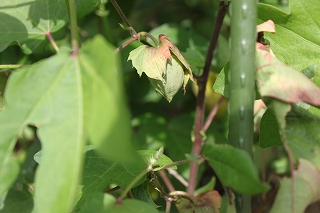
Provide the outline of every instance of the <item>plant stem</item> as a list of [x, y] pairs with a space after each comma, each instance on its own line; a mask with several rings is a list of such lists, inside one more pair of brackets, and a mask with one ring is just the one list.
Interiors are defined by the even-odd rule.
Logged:
[[224, 96], [221, 96], [217, 103], [215, 105], [212, 109], [207, 118], [207, 120], [206, 120], [202, 129], [202, 131], [206, 132], [212, 122], [213, 119], [218, 111], [219, 108], [224, 99]]
[[194, 204], [196, 203], [194, 199], [194, 197], [187, 193], [183, 191], [173, 191], [175, 192], [170, 192], [169, 195], [173, 197], [178, 196], [180, 196], [186, 198], [192, 202]]
[[75, 0], [69, 0], [70, 19], [71, 33], [71, 37], [72, 51], [72, 55], [77, 57], [79, 48], [78, 31], [77, 22], [76, 11]]
[[111, 33], [112, 31], [110, 27], [109, 21], [107, 17], [108, 15], [108, 13], [105, 6], [105, 2], [101, 2], [99, 6], [99, 10], [97, 11], [97, 15], [101, 18], [103, 25], [104, 33], [107, 40], [112, 44], [114, 44], [114, 39], [112, 33]]
[[115, 53], [117, 53], [131, 43], [140, 39], [137, 37], [132, 37], [126, 41], [117, 48], [116, 47]]
[[188, 182], [175, 170], [169, 168], [167, 169], [169, 173], [169, 174], [176, 178], [180, 183], [186, 187], [188, 186]]
[[56, 43], [52, 36], [51, 32], [46, 33], [45, 35], [48, 39], [56, 51], [57, 52], [59, 52], [59, 48]]
[[163, 181], [166, 186], [170, 192], [175, 191], [175, 189], [173, 185], [167, 175], [165, 171], [166, 170], [161, 170], [160, 169], [159, 174]]
[[[253, 133], [254, 126], [253, 121], [253, 113], [255, 94], [255, 48], [256, 38], [257, 0], [235, 0], [231, 4], [231, 54], [229, 77], [230, 92], [229, 95], [229, 132], [228, 139], [230, 144], [246, 151], [252, 157]], [[235, 201], [237, 213], [244, 213], [251, 212], [251, 196], [240, 194], [236, 194]]]
[[140, 35], [150, 38], [154, 43], [156, 46], [157, 48], [159, 45], [159, 43], [156, 38], [149, 33], [147, 32], [139, 32], [138, 34], [140, 39]]
[[[24, 66], [29, 66], [27, 65], [13, 64], [7, 64], [5, 65], [0, 65], [0, 69], [15, 69], [20, 68]], [[7, 72], [6, 70], [5, 72]]]
[[188, 159], [184, 159], [184, 160], [177, 161], [169, 164], [167, 164], [161, 168], [162, 170], [165, 169], [175, 166], [191, 162], [192, 161]]
[[[203, 127], [204, 117], [204, 104], [206, 84], [207, 82], [211, 66], [211, 63], [217, 43], [221, 28], [223, 24], [223, 20], [228, 8], [229, 3], [220, 2], [217, 17], [215, 22], [215, 26], [211, 38], [210, 43], [207, 54], [203, 74], [197, 80], [199, 90], [197, 100], [196, 112], [195, 125], [195, 140], [192, 149], [192, 155], [196, 156], [200, 156], [202, 146], [203, 144], [203, 140], [201, 135], [201, 131]], [[198, 170], [199, 165], [195, 162], [191, 162], [190, 167], [189, 183], [187, 191], [190, 195], [194, 195], [196, 187], [197, 176]]]
[[110, 0], [113, 5], [117, 11], [120, 16], [127, 26], [128, 27], [130, 28], [134, 37], [138, 37], [138, 34], [137, 33], [131, 25], [129, 21], [126, 17], [121, 9], [117, 3], [116, 0]]

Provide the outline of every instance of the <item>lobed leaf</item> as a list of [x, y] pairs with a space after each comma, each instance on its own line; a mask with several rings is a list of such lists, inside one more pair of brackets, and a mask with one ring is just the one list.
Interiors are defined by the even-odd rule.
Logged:
[[[2, 190], [7, 189], [17, 175], [17, 166], [10, 156], [17, 137], [26, 125], [31, 124], [38, 128], [37, 134], [42, 144], [43, 157], [36, 173], [35, 189], [35, 207], [34, 212], [47, 212], [49, 208], [51, 212], [69, 212], [74, 204], [74, 198], [78, 188], [83, 160], [83, 153], [85, 136], [96, 145], [98, 150], [112, 160], [120, 159], [132, 162], [139, 162], [133, 152], [130, 142], [131, 131], [128, 112], [125, 106], [121, 83], [115, 63], [116, 58], [113, 54], [113, 47], [105, 43], [101, 36], [97, 37], [83, 46], [79, 53], [79, 57], [73, 57], [68, 54], [64, 53], [45, 59], [11, 74], [5, 91], [6, 109], [0, 113], [0, 171], [4, 178], [0, 185]], [[104, 72], [107, 67], [108, 72]]]
[[16, 42], [21, 45], [25, 53], [29, 54], [38, 47], [39, 44], [45, 40], [45, 35], [48, 33], [57, 31], [67, 23], [68, 19], [67, 11], [66, 9], [64, 0], [29, 0], [31, 1], [19, 0], [14, 1], [8, 0], [2, 0], [0, 10], [0, 20], [6, 20], [1, 22], [0, 27], [0, 52], [7, 48], [11, 43]]

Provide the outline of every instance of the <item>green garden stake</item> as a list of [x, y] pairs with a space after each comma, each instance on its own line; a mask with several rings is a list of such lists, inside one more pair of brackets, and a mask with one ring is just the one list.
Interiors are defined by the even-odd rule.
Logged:
[[[230, 5], [231, 23], [231, 36], [230, 40], [231, 50], [231, 55], [229, 77], [230, 88], [229, 97], [229, 134], [228, 139], [230, 144], [246, 151], [252, 156], [253, 132], [253, 107], [255, 96], [255, 54], [256, 32], [257, 4], [257, 0], [233, 0]], [[251, 212], [251, 196], [236, 194], [235, 204], [236, 202], [237, 213], [246, 213]]]

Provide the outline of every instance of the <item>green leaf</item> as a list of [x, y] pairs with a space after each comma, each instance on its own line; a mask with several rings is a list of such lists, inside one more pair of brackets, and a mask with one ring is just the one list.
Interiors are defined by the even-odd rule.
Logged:
[[[173, 163], [173, 162], [170, 158], [163, 154], [162, 154], [155, 164], [153, 165], [154, 167], [153, 171], [157, 171], [162, 169], [162, 167], [167, 165]], [[138, 152], [145, 160], [147, 164], [150, 164], [150, 159], [155, 157], [157, 151], [153, 150], [139, 150]], [[177, 166], [172, 166], [171, 169], [177, 169]]]
[[157, 48], [146, 46], [148, 45], [142, 45], [137, 48], [131, 51], [129, 55], [128, 60], [132, 60], [133, 68], [134, 66], [137, 70], [137, 71], [140, 77], [141, 76], [143, 72], [150, 78], [162, 81], [164, 83], [166, 82], [162, 75], [166, 74], [167, 60], [172, 60], [172, 57], [170, 53], [169, 47], [163, 46]]
[[206, 145], [203, 149], [203, 155], [208, 161], [211, 167], [213, 168], [222, 184], [232, 188], [236, 191], [240, 193], [247, 194], [255, 194], [263, 192], [268, 190], [268, 186], [260, 182], [257, 172], [248, 153], [240, 149], [234, 148], [228, 145]]
[[[18, 174], [19, 170], [19, 166], [15, 158], [11, 156], [11, 151], [10, 149], [8, 150], [9, 147], [12, 146], [13, 142], [8, 144], [4, 144], [0, 143], [0, 149], [1, 147], [0, 154], [0, 180], [1, 178], [0, 187], [0, 196], [4, 194], [6, 190], [8, 190], [10, 186], [15, 180]], [[0, 118], [1, 120], [1, 116], [0, 114]]]
[[96, 193], [92, 193], [87, 196], [83, 206], [80, 210], [79, 213], [106, 213], [104, 212], [113, 213], [118, 213], [122, 212], [131, 213], [157, 213], [158, 211], [149, 204], [145, 202], [137, 200], [129, 199], [119, 202], [111, 195], [110, 194]]
[[142, 184], [136, 187], [131, 189], [131, 192], [134, 198], [145, 202], [150, 204], [151, 205], [155, 208], [161, 207], [157, 205], [156, 205], [152, 199], [152, 198], [149, 191], [148, 182], [146, 181], [145, 180]]
[[165, 97], [169, 102], [171, 101], [173, 96], [177, 93], [178, 89], [183, 85], [184, 91], [189, 79], [193, 80], [191, 68], [178, 49], [178, 48], [169, 41], [167, 36], [163, 34], [159, 35], [160, 44], [156, 48], [145, 45], [143, 45], [131, 51], [129, 55], [128, 60], [132, 60], [133, 67], [135, 67], [140, 77], [143, 72], [147, 75], [150, 80], [151, 84], [155, 89], [159, 93]]
[[6, 73], [0, 73], [0, 110], [1, 112], [4, 108], [4, 104], [5, 105], [3, 96], [4, 90], [7, 80], [8, 77], [4, 74]]
[[0, 211], [2, 213], [31, 213], [33, 208], [33, 197], [28, 188], [30, 187], [26, 184], [18, 183], [8, 190], [8, 191], [6, 195], [5, 200], [2, 205], [3, 205]]
[[[80, 74], [80, 70], [76, 69], [78, 62], [75, 58], [71, 58], [66, 54], [59, 54], [59, 55], [40, 61], [29, 67], [21, 69], [11, 74], [6, 89], [5, 98], [7, 107], [0, 115], [0, 123], [2, 134], [1, 143], [11, 147], [15, 142], [16, 138], [15, 135], [20, 133], [26, 124], [32, 124], [38, 127], [38, 136], [41, 140], [44, 154], [41, 164], [36, 173], [35, 192], [35, 212], [45, 212], [47, 208], [56, 210], [52, 212], [64, 212], [70, 210], [73, 204], [73, 198], [79, 179], [83, 146], [85, 145], [82, 136], [83, 129], [82, 126], [83, 107], [82, 109], [82, 91]], [[34, 86], [35, 79], [43, 79], [35, 85]], [[64, 119], [68, 117], [68, 122]], [[52, 183], [48, 185], [48, 180]]]
[[196, 190], [196, 194], [198, 195], [206, 191], [208, 191], [214, 189], [216, 182], [216, 177], [214, 176], [212, 176], [209, 182], [203, 186], [199, 188]]
[[263, 116], [260, 123], [260, 127], [259, 144], [261, 148], [267, 148], [273, 146], [277, 146], [282, 145], [281, 139], [279, 131], [279, 127], [278, 122], [272, 111], [273, 110], [267, 109], [263, 115]]
[[228, 75], [230, 67], [230, 63], [228, 62], [221, 71], [216, 79], [216, 80], [213, 86], [213, 90], [218, 93], [228, 98], [229, 96], [229, 88]]
[[283, 178], [276, 198], [271, 210], [270, 213], [276, 213], [280, 212], [285, 213], [298, 212], [304, 212], [308, 205], [319, 200], [320, 198], [320, 172], [313, 164], [308, 161], [304, 159], [299, 159], [299, 164], [298, 169], [294, 171], [294, 178]]
[[298, 70], [302, 70], [311, 65], [316, 65], [318, 71], [320, 63], [319, 59], [320, 49], [320, 40], [319, 36], [320, 30], [319, 28], [320, 22], [317, 15], [320, 8], [317, 0], [306, 0], [302, 1], [298, 0], [289, 0], [289, 7], [290, 14], [284, 12], [272, 6], [264, 4], [258, 4], [258, 17], [260, 22], [266, 21], [270, 19], [273, 20], [276, 26], [276, 33], [272, 34], [266, 33], [265, 36], [270, 43], [270, 45], [275, 55], [284, 63]]
[[142, 161], [133, 149], [131, 143], [131, 133], [130, 116], [125, 99], [121, 73], [117, 66], [118, 59], [114, 53], [114, 47], [107, 43], [102, 36], [96, 36], [94, 40], [89, 40], [83, 45], [79, 54], [80, 68], [82, 72], [83, 102], [84, 106], [84, 117], [85, 129], [90, 141], [101, 154], [112, 160], [123, 160], [131, 163], [135, 162], [138, 163]]
[[38, 47], [39, 44], [44, 41], [47, 33], [54, 32], [58, 30], [67, 23], [68, 18], [64, 0], [40, 0], [42, 1], [34, 0], [29, 1], [21, 0], [14, 1], [8, 0], [3, 0], [0, 9], [0, 20], [6, 20], [1, 23], [0, 28], [0, 52], [2, 51], [13, 42], [18, 42], [22, 47], [25, 53], [29, 54]]
[[133, 138], [134, 140], [134, 144], [141, 149], [155, 150], [158, 149], [165, 144], [165, 140], [167, 139], [168, 135], [166, 129], [166, 119], [162, 116], [157, 115], [149, 112], [147, 112], [132, 119], [132, 127], [135, 129]]
[[183, 83], [184, 76], [184, 72], [182, 67], [178, 62], [174, 56], [171, 62], [172, 63], [167, 63], [166, 68], [166, 75], [163, 76], [163, 78], [166, 83], [164, 83], [160, 80], [149, 78], [149, 80], [151, 84], [156, 91], [163, 96], [170, 102], [174, 96], [179, 90], [181, 87]]
[[[105, 158], [98, 155], [94, 150], [89, 150], [86, 154], [83, 172], [82, 179], [82, 186], [83, 184], [82, 192], [85, 194], [92, 192], [103, 192], [106, 187], [111, 183], [115, 183], [121, 187], [121, 188], [125, 188], [137, 175], [143, 171], [146, 167], [145, 163], [140, 164], [134, 163], [130, 164], [119, 161], [111, 161]], [[141, 184], [145, 179], [141, 179], [136, 185]]]
[[[20, 134], [25, 125], [30, 124], [35, 125], [38, 129], [37, 134], [42, 144], [43, 156], [41, 160], [41, 164], [37, 169], [35, 185], [35, 212], [45, 212], [49, 209], [53, 212], [69, 212], [74, 204], [74, 197], [78, 187], [83, 159], [84, 141], [86, 135], [96, 145], [98, 150], [112, 159], [132, 160], [131, 163], [138, 162], [134, 160], [137, 154], [133, 155], [130, 140], [131, 133], [128, 112], [125, 106], [121, 87], [120, 74], [116, 69], [115, 62], [116, 58], [113, 54], [113, 48], [105, 43], [100, 35], [83, 46], [79, 53], [79, 57], [72, 57], [68, 54], [62, 53], [36, 63], [31, 66], [12, 73], [7, 84], [5, 95], [6, 109], [0, 113], [0, 132], [1, 136], [0, 147], [0, 170], [5, 179], [0, 183], [8, 187], [16, 176], [16, 166], [10, 162], [10, 155], [16, 139], [16, 134]], [[115, 132], [115, 128], [120, 129]], [[110, 57], [105, 58], [106, 54]]]
[[320, 133], [319, 131], [320, 119], [302, 108], [294, 106], [291, 112], [289, 112], [286, 118], [287, 123], [285, 131], [289, 146], [295, 159], [297, 160], [300, 158], [308, 159], [310, 161], [318, 168], [320, 168]]

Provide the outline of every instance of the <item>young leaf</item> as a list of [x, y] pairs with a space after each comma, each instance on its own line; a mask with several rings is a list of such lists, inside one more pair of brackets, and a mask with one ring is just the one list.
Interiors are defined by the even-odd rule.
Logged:
[[12, 1], [10, 0], [2, 0], [0, 10], [0, 20], [4, 20], [0, 26], [0, 47], [0, 52], [2, 51], [13, 42], [17, 42], [21, 45], [25, 53], [29, 54], [36, 49], [39, 44], [45, 40], [45, 34], [48, 33], [57, 31], [67, 23], [68, 17], [64, 0], [29, 1], [21, 0]]
[[208, 160], [211, 167], [213, 168], [222, 184], [231, 188], [240, 193], [247, 194], [256, 194], [268, 190], [269, 187], [259, 181], [258, 175], [256, 170], [248, 153], [242, 150], [234, 148], [228, 145], [208, 145], [210, 144], [204, 146], [203, 151], [204, 158]]
[[[157, 171], [162, 169], [162, 167], [168, 164], [174, 163], [173, 162], [170, 158], [163, 154], [162, 154], [155, 164], [153, 165], [154, 167], [153, 171]], [[153, 150], [139, 150], [138, 152], [145, 160], [147, 164], [150, 164], [150, 159], [155, 157], [157, 151]], [[177, 169], [177, 166], [172, 166], [171, 169]]]
[[277, 196], [270, 213], [279, 213], [277, 212], [287, 213], [294, 212], [299, 213], [303, 213], [308, 205], [319, 200], [320, 198], [320, 172], [313, 164], [308, 161], [304, 159], [299, 159], [299, 164], [298, 168], [294, 173], [294, 178], [285, 178], [281, 181], [281, 185], [277, 194]]

